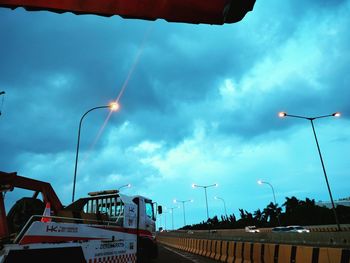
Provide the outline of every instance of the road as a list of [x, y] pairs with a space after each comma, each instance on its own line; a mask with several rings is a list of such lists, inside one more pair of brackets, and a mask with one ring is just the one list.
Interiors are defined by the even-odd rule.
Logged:
[[182, 263], [215, 263], [218, 261], [213, 260], [203, 257], [189, 253], [179, 250], [165, 246], [161, 244], [159, 244], [159, 255], [157, 259], [156, 260], [152, 260], [152, 263], [167, 263], [171, 262]]

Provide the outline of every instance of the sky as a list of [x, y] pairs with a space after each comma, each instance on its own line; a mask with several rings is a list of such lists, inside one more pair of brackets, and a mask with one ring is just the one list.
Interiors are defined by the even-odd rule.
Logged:
[[[30, 12], [20, 8], [15, 10], [0, 8], [0, 91], [6, 92], [0, 99], [0, 170], [48, 182], [52, 185], [63, 204], [68, 205], [71, 201], [79, 121], [83, 114], [91, 108], [106, 105], [119, 97], [120, 111], [111, 113], [106, 109], [97, 109], [87, 114], [82, 123], [75, 197], [84, 197], [91, 191], [115, 189], [130, 182], [131, 188], [121, 188], [122, 193], [130, 195], [143, 195], [162, 205], [165, 212], [157, 224], [170, 229], [184, 226], [183, 207], [173, 203], [173, 199], [194, 201], [185, 204], [186, 224], [196, 224], [206, 219], [206, 206], [204, 188], [191, 188], [192, 183], [204, 186], [217, 183], [218, 187], [207, 187], [209, 217], [224, 214], [224, 203], [228, 214], [234, 213], [239, 219], [239, 207], [251, 212], [263, 208], [273, 201], [272, 188], [266, 184], [256, 184], [259, 179], [272, 184], [278, 205], [283, 205], [286, 197], [308, 198], [327, 201], [329, 196], [310, 122], [302, 119], [278, 117], [278, 112], [283, 111], [291, 114], [311, 117], [341, 112], [341, 118], [334, 117], [319, 119], [314, 122], [334, 200], [350, 196], [349, 174], [350, 94], [350, 36], [348, 32], [350, 21], [350, 0], [319, 0], [299, 1], [257, 0], [253, 10], [240, 22], [221, 26], [200, 24], [170, 23], [163, 20], [149, 21], [90, 15], [58, 14], [44, 11]], [[22, 192], [15, 191], [6, 195], [7, 205], [17, 199]]]

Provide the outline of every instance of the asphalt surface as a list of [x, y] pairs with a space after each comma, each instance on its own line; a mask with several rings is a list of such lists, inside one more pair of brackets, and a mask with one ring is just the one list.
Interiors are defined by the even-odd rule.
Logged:
[[212, 260], [201, 256], [200, 256], [189, 253], [159, 244], [159, 255], [157, 259], [153, 260], [152, 259], [152, 263], [173, 263], [171, 262], [178, 263], [214, 263], [219, 261]]

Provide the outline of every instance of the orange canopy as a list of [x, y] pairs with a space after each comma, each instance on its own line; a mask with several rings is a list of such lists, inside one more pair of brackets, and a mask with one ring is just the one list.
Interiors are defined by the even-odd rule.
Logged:
[[70, 12], [77, 14], [92, 14], [106, 16], [118, 15], [124, 18], [132, 18], [148, 20], [164, 19], [170, 22], [178, 22], [200, 24], [216, 24], [221, 25], [225, 23], [234, 23], [243, 19], [247, 12], [252, 10], [256, 0], [0, 0], [0, 7], [5, 7], [12, 8], [23, 7], [28, 10], [45, 10], [59, 13]]

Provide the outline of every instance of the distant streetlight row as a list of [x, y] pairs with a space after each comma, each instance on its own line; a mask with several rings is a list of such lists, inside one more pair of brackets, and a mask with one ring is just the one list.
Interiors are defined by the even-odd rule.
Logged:
[[[339, 232], [341, 229], [338, 218], [335, 208], [334, 202], [325, 167], [320, 148], [315, 129], [313, 121], [317, 119], [331, 117], [340, 117], [341, 113], [337, 112], [331, 114], [313, 117], [309, 117], [289, 114], [285, 112], [279, 112], [278, 115], [280, 118], [289, 117], [309, 120], [311, 124], [319, 155], [325, 179], [332, 205], [332, 208], [337, 226]], [[74, 175], [73, 181], [72, 202], [74, 202], [75, 192], [75, 188], [77, 172], [77, 168], [79, 152], [80, 140], [80, 134], [81, 130], [82, 122], [85, 116], [90, 112], [97, 109], [108, 108], [112, 111], [116, 111], [121, 107], [117, 102], [113, 102], [108, 105], [94, 107], [85, 112], [82, 116], [79, 123], [78, 135], [76, 153]], [[192, 184], [192, 188], [203, 188], [205, 193], [206, 207], [207, 219], [209, 219], [209, 213], [207, 195], [207, 188], [212, 187], [217, 187], [219, 184], [206, 185], [202, 185]], [[188, 202], [192, 200], [174, 200], [174, 202], [180, 202], [183, 204], [184, 224], [186, 226], [185, 209], [185, 202]], [[267, 184], [271, 187], [273, 194], [274, 201], [275, 205], [277, 204], [273, 187], [270, 183], [259, 180], [258, 183], [261, 184]], [[225, 214], [227, 215], [226, 210], [226, 205], [224, 199], [217, 197], [215, 198], [224, 201]], [[128, 184], [120, 187], [119, 186], [119, 190], [124, 187], [129, 187], [132, 185]], [[0, 95], [5, 94], [5, 92], [1, 92]], [[169, 208], [173, 211], [174, 208]]]

